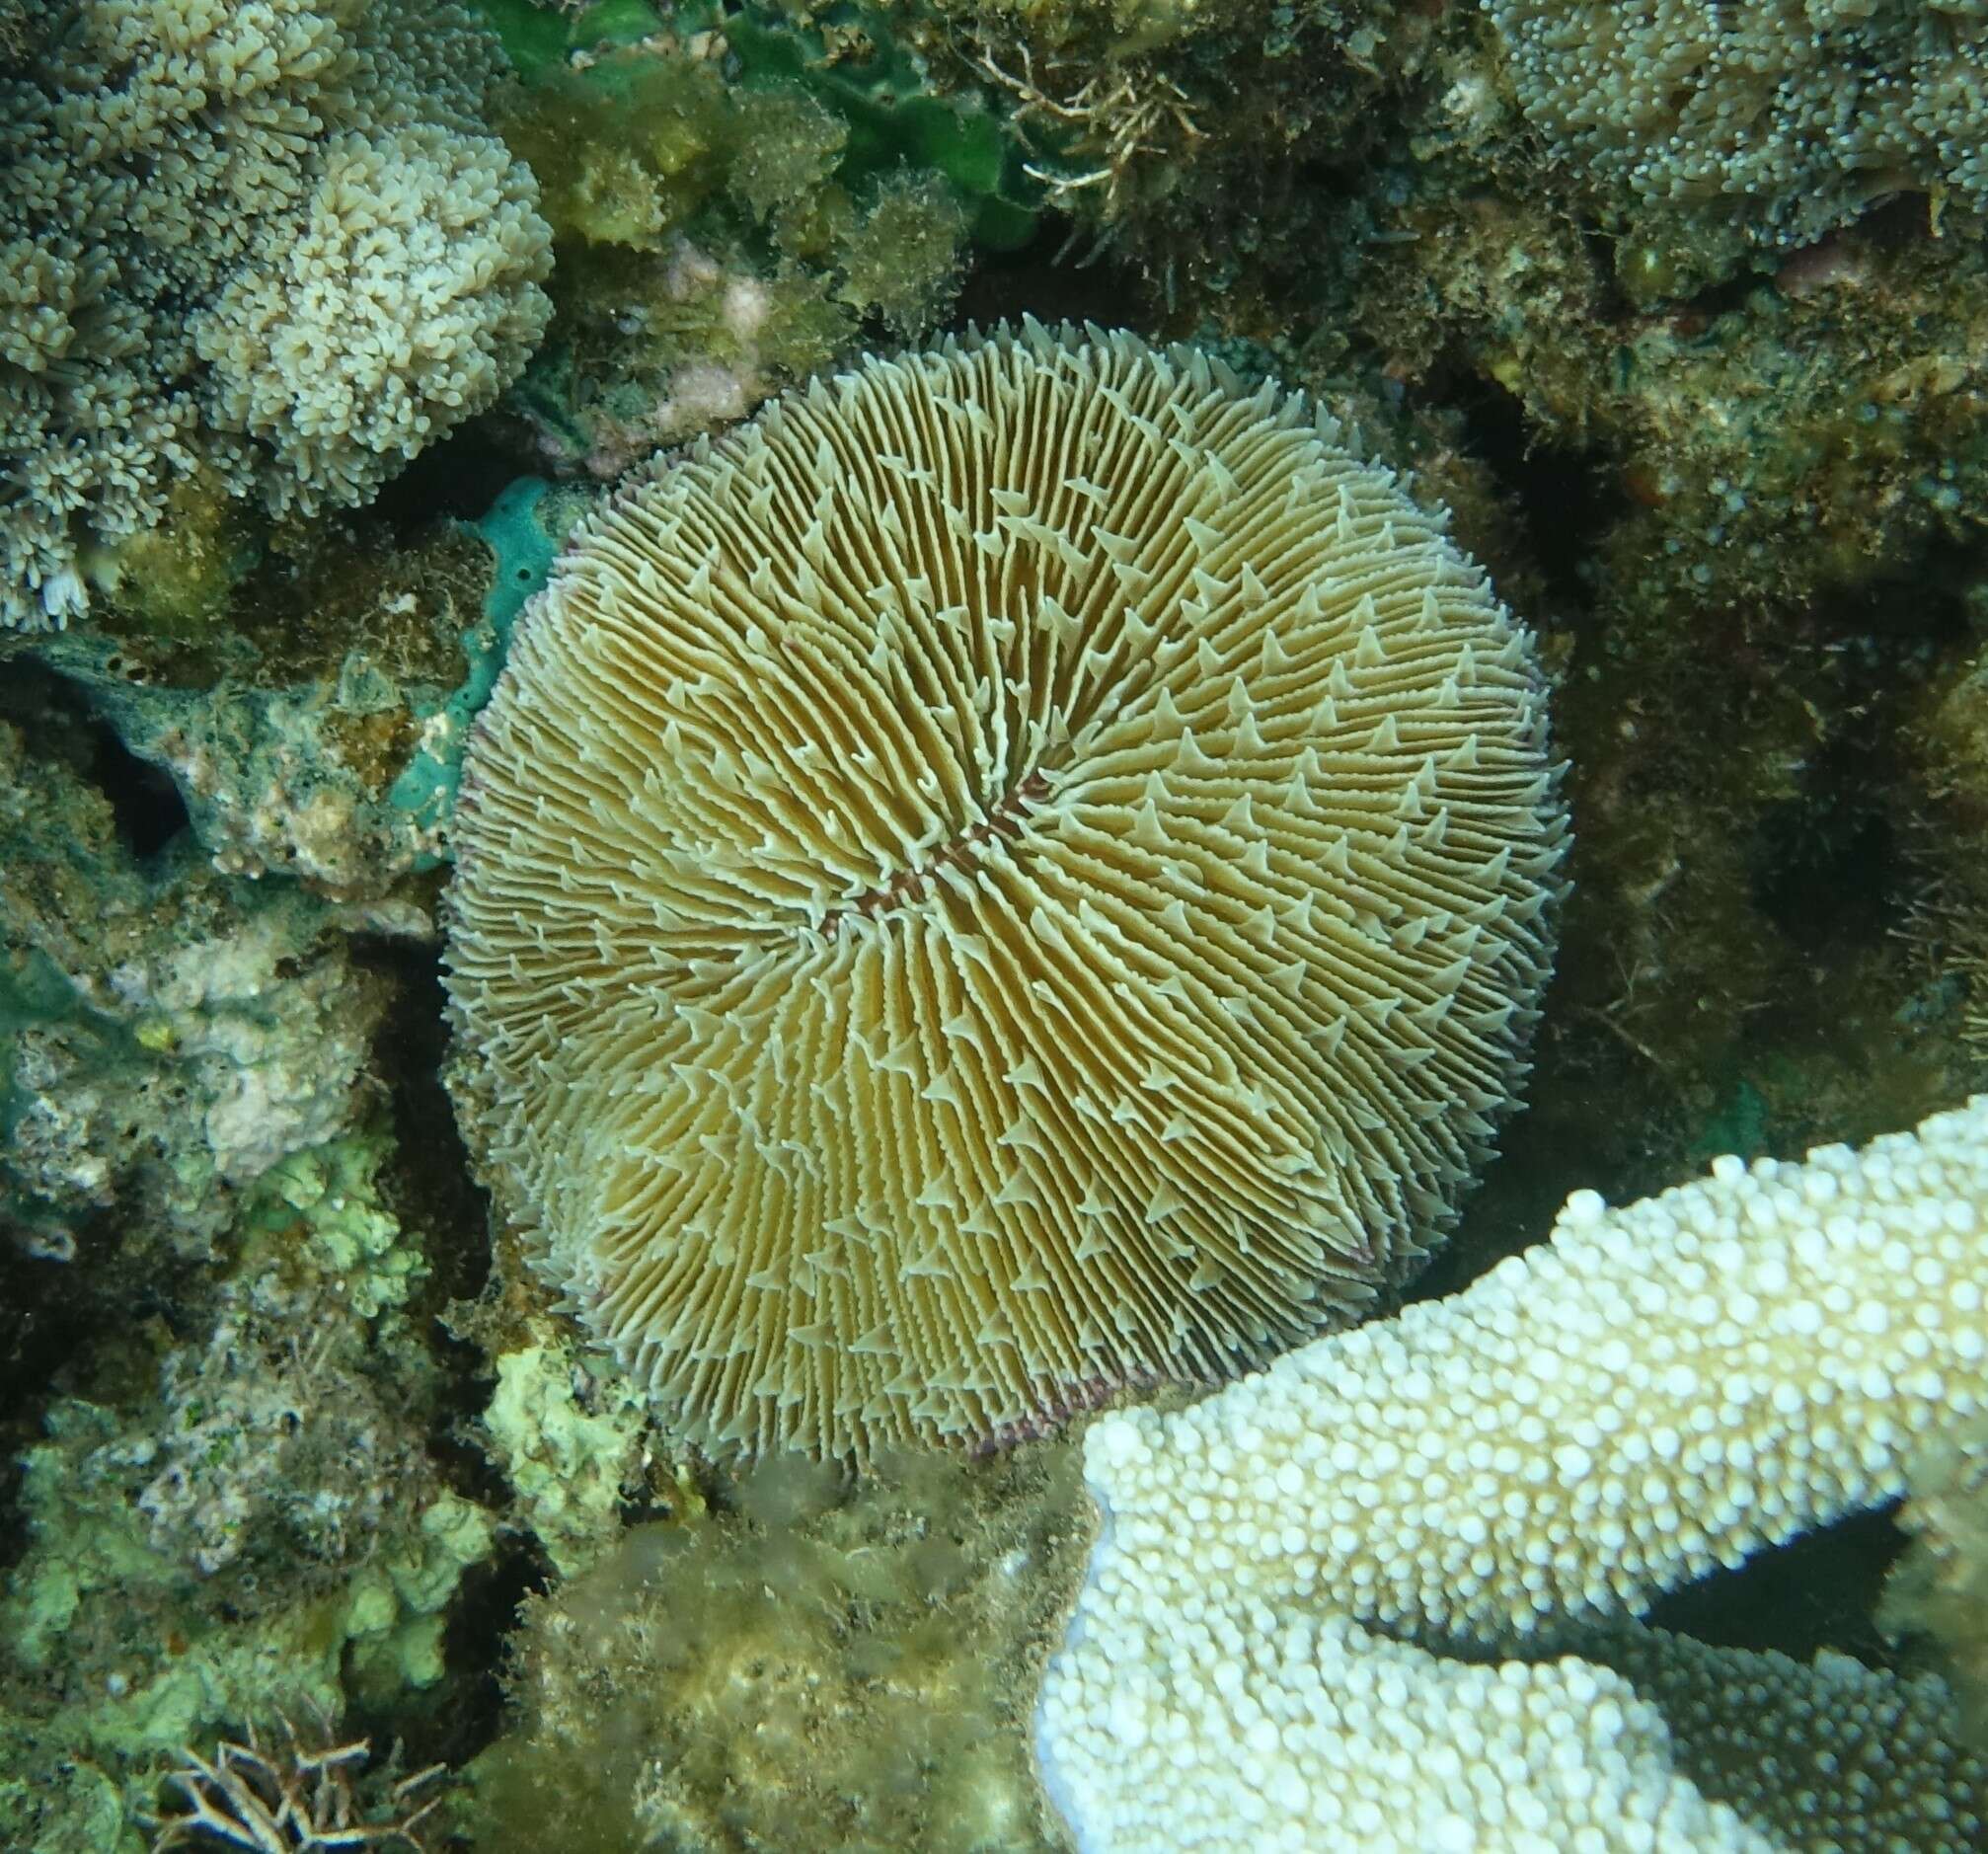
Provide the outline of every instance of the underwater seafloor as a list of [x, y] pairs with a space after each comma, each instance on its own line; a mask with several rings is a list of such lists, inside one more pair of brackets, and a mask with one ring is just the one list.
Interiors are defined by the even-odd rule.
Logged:
[[[794, 1456], [741, 1466], [680, 1446], [548, 1290], [483, 1190], [447, 1094], [441, 917], [464, 737], [564, 540], [626, 472], [853, 359], [1026, 316], [1124, 328], [1314, 395], [1413, 486], [1536, 636], [1574, 832], [1555, 964], [1517, 1115], [1415, 1295], [1448, 1294], [1542, 1234], [1574, 1188], [1626, 1202], [1741, 1156], [1906, 1129], [1988, 1081], [1988, 27], [1973, 6], [1809, 6], [1800, 32], [1768, 0], [0, 0], [0, 1850], [108, 1854], [158, 1846], [336, 1847], [352, 1827], [432, 1850], [1027, 1850], [1070, 1845], [1033, 1773], [1030, 1717], [1091, 1540], [1078, 1421], [993, 1451], [885, 1449], [858, 1475]], [[1988, 1516], [1979, 1433], [1930, 1505], [1857, 1514], [1664, 1597], [1652, 1619], [1716, 1645], [1859, 1661], [1950, 1683], [1952, 1741], [1988, 1749]]]

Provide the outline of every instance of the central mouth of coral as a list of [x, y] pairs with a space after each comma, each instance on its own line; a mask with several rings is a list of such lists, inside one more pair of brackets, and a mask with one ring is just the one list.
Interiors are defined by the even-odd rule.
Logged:
[[855, 914], [874, 919], [888, 910], [923, 899], [941, 869], [961, 866], [991, 842], [1012, 843], [1019, 838], [1027, 822], [1027, 809], [1046, 798], [1049, 788], [1046, 774], [1040, 767], [1025, 777], [975, 823], [933, 849], [926, 863], [906, 866], [881, 885], [827, 915], [822, 932], [832, 937], [844, 920]]

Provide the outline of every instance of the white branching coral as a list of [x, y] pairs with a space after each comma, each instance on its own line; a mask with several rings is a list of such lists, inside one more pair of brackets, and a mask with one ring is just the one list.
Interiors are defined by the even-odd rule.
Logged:
[[332, 4], [332, 0], [60, 0], [35, 26], [27, 59], [0, 76], [0, 625], [58, 625], [84, 610], [105, 550], [159, 523], [174, 484], [199, 470], [230, 493], [301, 512], [360, 502], [425, 445], [490, 403], [520, 369], [549, 318], [550, 242], [528, 171], [480, 125], [479, 111], [499, 67], [494, 40], [450, 0]]
[[[1988, 1401], [1988, 1096], [1862, 1150], [1820, 1148], [1798, 1166], [1720, 1160], [1711, 1179], [1615, 1211], [1577, 1192], [1546, 1244], [1500, 1265], [1463, 1293], [1314, 1344], [1190, 1410], [1108, 1416], [1086, 1437], [1086, 1473], [1107, 1519], [1070, 1634], [1047, 1674], [1038, 1721], [1045, 1773], [1088, 1851], [1221, 1846], [1416, 1848], [1768, 1848], [1785, 1844], [1777, 1809], [1834, 1812], [1841, 1845], [1979, 1846], [1988, 1774], [1939, 1740], [1927, 1690], [1837, 1665], [1725, 1656], [1644, 1632], [1567, 1633], [1628, 1614], [1696, 1574], [1901, 1491], [1905, 1449], [1974, 1423]], [[1792, 1768], [1784, 1747], [1806, 1738], [1811, 1803], [1761, 1778], [1752, 1753]]]

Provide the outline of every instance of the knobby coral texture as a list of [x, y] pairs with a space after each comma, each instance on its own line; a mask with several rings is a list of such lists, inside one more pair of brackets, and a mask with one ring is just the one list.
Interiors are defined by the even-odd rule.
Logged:
[[686, 1437], [709, 1447], [863, 1453], [895, 1441], [1000, 1440], [1129, 1382], [1218, 1377], [1371, 1306], [1445, 1229], [1512, 1096], [1546, 970], [1566, 829], [1530, 641], [1431, 517], [1307, 404], [1269, 384], [1252, 394], [1195, 351], [1033, 323], [822, 380], [623, 494], [581, 538], [532, 610], [467, 758], [448, 956], [461, 1119], [547, 1271]]
[[1598, 182], [1638, 201], [1741, 227], [1745, 241], [1772, 249], [1798, 246], [1851, 219], [1873, 198], [1901, 188], [1947, 188], [1977, 206], [1988, 199], [1988, 89], [1982, 82], [1988, 24], [1978, 0], [1484, 0], [1505, 46], [1513, 88], [1524, 111], [1556, 146]]
[[1107, 1517], [1067, 1638], [1048, 1670], [1036, 1724], [1044, 1770], [1087, 1854], [1214, 1848], [1719, 1850], [1899, 1849], [1964, 1854], [1988, 1834], [1988, 1762], [1955, 1746], [1958, 1720], [1939, 1679], [1909, 1681], [1827, 1653], [1813, 1663], [1712, 1647], [1632, 1624], [1666, 1588], [1903, 1491], [1914, 1451], [1971, 1435], [1988, 1401], [1988, 1096], [1863, 1149], [1820, 1147], [1798, 1165], [1720, 1159], [1710, 1178], [1613, 1211], [1591, 1191], [1572, 1195], [1547, 1243], [1501, 1264], [1461, 1293], [1312, 1344], [1188, 1411], [1112, 1413], [1085, 1437], [1085, 1475]]
[[0, 625], [58, 626], [87, 609], [92, 581], [117, 579], [117, 546], [161, 522], [174, 486], [196, 474], [280, 514], [359, 504], [427, 444], [491, 403], [521, 368], [549, 320], [550, 240], [530, 174], [481, 122], [500, 65], [494, 39], [450, 0], [55, 0], [30, 28], [26, 56], [0, 67]]

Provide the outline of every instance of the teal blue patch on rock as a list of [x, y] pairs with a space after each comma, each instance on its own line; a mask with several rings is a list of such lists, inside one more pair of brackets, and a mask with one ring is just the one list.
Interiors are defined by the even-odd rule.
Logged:
[[[445, 696], [416, 713], [422, 730], [421, 743], [391, 789], [388, 802], [424, 827], [441, 825], [452, 811], [460, 780], [462, 756], [471, 725], [494, 688], [504, 661], [511, 632], [523, 604], [545, 586], [569, 523], [541, 507], [551, 484], [540, 478], [520, 478], [506, 487], [473, 527], [497, 555], [497, 575], [480, 616], [460, 636], [467, 668], [463, 681]], [[443, 860], [441, 853], [424, 853], [414, 866], [432, 869]]]

